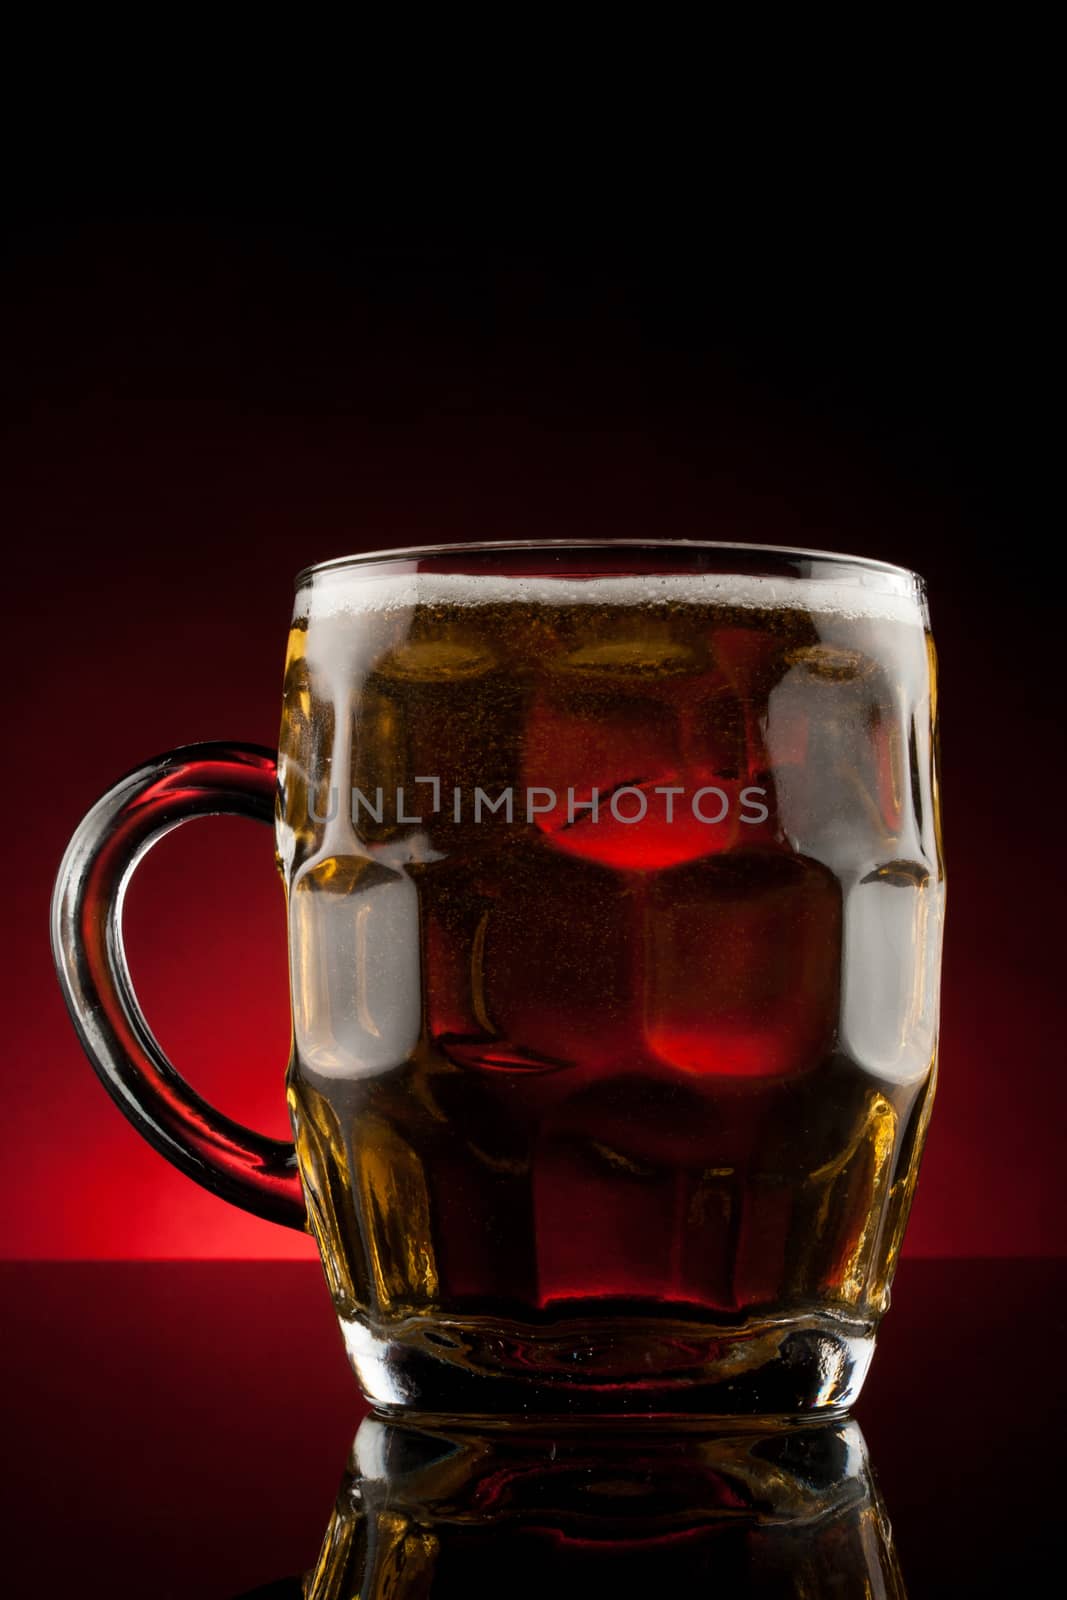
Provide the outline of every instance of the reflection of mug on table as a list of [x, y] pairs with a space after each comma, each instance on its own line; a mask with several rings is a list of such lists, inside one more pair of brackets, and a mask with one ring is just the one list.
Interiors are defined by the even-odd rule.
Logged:
[[857, 1424], [850, 1422], [731, 1434], [617, 1432], [614, 1436], [587, 1426], [538, 1436], [511, 1429], [477, 1434], [447, 1423], [419, 1429], [371, 1419], [362, 1423], [315, 1571], [305, 1581], [306, 1600], [348, 1600], [355, 1595], [407, 1600], [560, 1594], [631, 1596], [727, 1595], [755, 1600], [905, 1599], [886, 1516]]

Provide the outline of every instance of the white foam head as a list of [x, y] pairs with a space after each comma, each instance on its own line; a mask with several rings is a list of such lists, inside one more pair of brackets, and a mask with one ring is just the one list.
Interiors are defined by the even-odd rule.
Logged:
[[651, 606], [666, 603], [758, 609], [793, 609], [836, 616], [846, 620], [883, 620], [925, 625], [927, 608], [908, 574], [856, 566], [854, 582], [837, 577], [761, 576], [710, 572], [632, 575], [605, 574], [589, 578], [570, 575], [491, 575], [431, 572], [398, 573], [355, 566], [322, 569], [297, 594], [294, 618], [316, 621], [363, 614], [408, 612], [420, 606], [474, 607], [500, 603]]

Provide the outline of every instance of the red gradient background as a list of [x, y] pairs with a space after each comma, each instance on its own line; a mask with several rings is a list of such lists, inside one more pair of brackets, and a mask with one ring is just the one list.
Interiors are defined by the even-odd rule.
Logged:
[[[1028, 310], [964, 239], [921, 255], [861, 238], [831, 262], [668, 246], [565, 251], [368, 240], [359, 230], [295, 219], [69, 214], [19, 222], [7, 258], [9, 429], [6, 436], [8, 974], [3, 1122], [8, 1170], [0, 1255], [15, 1258], [310, 1256], [310, 1241], [230, 1208], [174, 1171], [127, 1126], [86, 1063], [62, 1005], [47, 946], [48, 896], [65, 842], [86, 807], [123, 772], [176, 743], [225, 737], [275, 744], [292, 575], [304, 564], [362, 548], [456, 539], [544, 536], [704, 537], [819, 546], [899, 561], [926, 574], [942, 662], [944, 785], [949, 892], [941, 1087], [906, 1249], [917, 1255], [1057, 1254], [1064, 1246], [1058, 1167], [1062, 1160], [1062, 763], [1057, 666], [1064, 602], [1029, 549], [1023, 488], [1038, 441], [1027, 406]], [[171, 834], [140, 869], [127, 900], [130, 960], [146, 1014], [181, 1071], [224, 1110], [284, 1137], [288, 1012], [283, 905], [267, 829], [220, 819]]]

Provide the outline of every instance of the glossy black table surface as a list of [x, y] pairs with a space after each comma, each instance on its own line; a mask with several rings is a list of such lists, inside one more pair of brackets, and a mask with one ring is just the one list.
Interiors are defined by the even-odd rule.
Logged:
[[[19, 1263], [0, 1266], [4, 1312], [3, 1593], [20, 1596], [229, 1600], [238, 1595], [297, 1597], [300, 1574], [315, 1563], [357, 1426], [366, 1411], [349, 1373], [317, 1264], [215, 1263]], [[858, 1414], [892, 1530], [897, 1562], [908, 1598], [1051, 1594], [1061, 1545], [1063, 1478], [1059, 1430], [1064, 1414], [1067, 1263], [1033, 1260], [904, 1262]], [[692, 1593], [747, 1593], [733, 1566], [728, 1582], [709, 1584], [706, 1564]], [[842, 1573], [823, 1592], [861, 1597], [880, 1592]], [[520, 1574], [500, 1570], [500, 1594], [523, 1592]]]

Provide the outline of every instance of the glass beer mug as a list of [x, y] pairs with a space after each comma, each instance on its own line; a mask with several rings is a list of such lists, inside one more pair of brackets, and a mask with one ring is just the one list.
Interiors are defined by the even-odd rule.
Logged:
[[[897, 567], [825, 553], [713, 544], [542, 541], [379, 552], [315, 566], [300, 574], [286, 666], [280, 752], [220, 743], [182, 748], [130, 774], [92, 809], [71, 841], [55, 890], [52, 943], [66, 1000], [89, 1057], [122, 1110], [169, 1160], [229, 1201], [314, 1233], [350, 1360], [366, 1395], [379, 1409], [483, 1417], [836, 1415], [855, 1399], [869, 1365], [912, 1198], [934, 1090], [943, 892], [936, 768], [934, 661], [921, 579]], [[288, 907], [293, 1042], [287, 1079], [293, 1146], [243, 1128], [202, 1101], [160, 1051], [131, 988], [120, 931], [124, 885], [151, 842], [190, 817], [226, 811], [273, 822]]]

